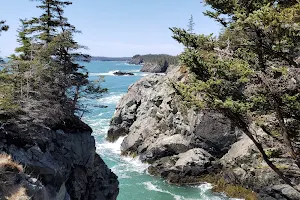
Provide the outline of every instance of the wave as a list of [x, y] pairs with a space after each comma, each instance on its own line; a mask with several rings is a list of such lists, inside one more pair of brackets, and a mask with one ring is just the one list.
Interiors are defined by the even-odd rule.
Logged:
[[132, 171], [140, 173], [145, 173], [147, 170], [149, 166], [149, 164], [145, 163], [142, 162], [139, 157], [134, 158], [126, 156], [127, 157], [123, 156], [121, 158], [124, 162], [125, 160], [126, 165], [130, 166], [129, 170]]
[[126, 178], [130, 177], [129, 173], [136, 172], [142, 174], [144, 174], [149, 166], [148, 164], [144, 163], [142, 163], [138, 157], [134, 158], [131, 157], [121, 156], [121, 145], [125, 137], [120, 137], [116, 142], [112, 143], [105, 141], [101, 143], [97, 143], [96, 147], [97, 151], [100, 155], [109, 155], [108, 157], [112, 158], [119, 163], [111, 169], [119, 176], [121, 174], [122, 178]]
[[144, 184], [146, 189], [152, 191], [160, 192], [163, 193], [168, 194], [174, 197], [174, 200], [184, 200], [184, 198], [182, 196], [176, 195], [168, 191], [163, 190], [154, 185], [153, 183], [149, 182], [145, 182], [142, 184]]
[[[211, 196], [211, 193], [212, 185], [207, 183], [199, 186], [195, 186], [197, 189], [198, 187], [200, 191], [200, 195], [199, 198], [186, 198], [182, 196], [178, 195], [166, 190], [164, 190], [155, 185], [151, 182], [144, 182], [143, 184], [147, 190], [152, 191], [159, 192], [171, 195], [174, 199], [175, 200], [200, 200], [198, 199], [205, 200], [223, 200], [228, 199], [226, 196]], [[239, 199], [229, 199], [231, 200], [241, 200]]]
[[96, 120], [89, 120], [88, 122], [91, 127], [103, 127], [108, 125], [110, 120], [108, 119], [96, 119], [98, 120], [94, 119]]
[[112, 156], [116, 157], [117, 156], [119, 157], [120, 161], [118, 168], [122, 169], [126, 171], [133, 171], [143, 173], [146, 171], [149, 166], [149, 165], [140, 161], [139, 157], [134, 158], [127, 156], [120, 156], [121, 152], [121, 145], [125, 137], [120, 137], [118, 140], [113, 143], [106, 141], [100, 144], [98, 142], [97, 147], [97, 149], [101, 152], [105, 151], [107, 153], [108, 150]]
[[[123, 71], [123, 70], [113, 70], [105, 73], [89, 73], [90, 78], [91, 77], [100, 76], [118, 76], [113, 73], [120, 71]], [[146, 76], [150, 74], [148, 73], [142, 73], [141, 74], [140, 69], [133, 69], [131, 70], [124, 70], [125, 71], [123, 72], [133, 73], [135, 77], [136, 76]], [[126, 76], [131, 76], [129, 75], [123, 75]]]
[[132, 66], [141, 66], [143, 65], [139, 65], [133, 64], [125, 63], [125, 65]]
[[89, 73], [89, 76], [115, 76], [114, 73], [120, 71], [118, 70], [112, 70], [114, 71], [110, 71], [106, 73]]
[[120, 93], [122, 94], [112, 94], [108, 96], [103, 97], [97, 100], [99, 102], [103, 104], [107, 104], [112, 105], [113, 103], [113, 105], [118, 103], [121, 98], [123, 97], [124, 93]]
[[140, 71], [140, 69], [135, 69], [133, 70], [129, 70], [125, 72], [135, 73], [139, 73]]
[[97, 144], [97, 145], [99, 148], [100, 149], [104, 150], [108, 150], [115, 154], [116, 154], [120, 155], [121, 153], [121, 145], [125, 137], [120, 137], [118, 140], [113, 143], [111, 143], [107, 141], [105, 141], [105, 142], [101, 144]]
[[213, 185], [209, 183], [204, 183], [206, 184], [202, 184], [198, 186], [193, 186], [196, 188], [200, 189], [200, 195], [203, 199], [204, 200], [226, 200], [224, 199], [231, 200], [243, 200], [245, 199], [229, 198], [225, 196], [227, 195], [223, 194], [220, 194], [220, 196], [213, 196], [212, 198], [211, 193], [212, 195], [211, 190], [213, 189]]

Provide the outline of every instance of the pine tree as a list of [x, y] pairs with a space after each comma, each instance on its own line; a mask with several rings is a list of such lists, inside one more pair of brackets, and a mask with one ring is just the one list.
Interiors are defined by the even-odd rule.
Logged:
[[[5, 21], [3, 20], [1, 21], [0, 19], [0, 37], [1, 35], [2, 30], [3, 31], [7, 31], [9, 28], [9, 26], [7, 25], [5, 25]], [[2, 59], [0, 56], [0, 63], [4, 61]]]
[[188, 27], [188, 31], [190, 34], [194, 34], [194, 28], [195, 24], [194, 21], [193, 16], [192, 14], [189, 20]]
[[41, 40], [41, 41], [45, 43], [49, 43], [52, 39], [54, 37], [58, 34], [59, 34], [60, 30], [65, 31], [67, 30], [71, 32], [75, 31], [75, 27], [68, 23], [66, 18], [64, 16], [63, 18], [64, 11], [63, 9], [67, 6], [72, 4], [73, 3], [68, 1], [52, 0], [34, 0], [40, 2], [40, 5], [37, 6], [37, 8], [41, 9], [43, 12], [41, 16], [37, 18], [35, 17], [23, 23], [30, 27], [27, 30], [27, 34], [37, 34], [37, 38]]
[[[257, 147], [266, 163], [287, 183], [293, 187], [293, 184], [269, 159], [264, 150], [264, 141], [260, 142], [248, 125], [255, 122], [268, 132], [277, 131], [280, 135], [280, 139], [284, 145], [283, 151], [289, 152], [296, 165], [300, 166], [299, 150], [295, 144], [295, 134], [299, 132], [300, 118], [300, 88], [298, 76], [300, 72], [298, 63], [300, 42], [300, 31], [299, 27], [300, 5], [297, 1], [262, 1], [258, 0], [250, 1], [219, 0], [221, 1], [205, 0], [214, 10], [204, 13], [222, 24], [226, 28], [218, 39], [212, 36], [198, 35], [191, 34], [183, 29], [171, 28], [174, 34], [173, 38], [187, 47], [180, 57], [182, 63], [189, 68], [192, 74], [188, 85], [178, 84], [174, 86], [187, 102], [202, 108], [211, 108], [221, 112], [235, 123], [237, 127], [244, 131]], [[275, 116], [276, 122], [276, 127], [267, 127], [266, 123], [261, 123], [262, 119], [269, 116]]]
[[[13, 101], [13, 86], [11, 83], [12, 79], [11, 74], [9, 74], [1, 65], [0, 72], [0, 123], [7, 118], [8, 113], [12, 113], [16, 108], [16, 106]], [[0, 33], [3, 31], [7, 31], [9, 27], [10, 26], [5, 25], [5, 21], [0, 21]], [[0, 63], [3, 62], [1, 58], [0, 59]]]
[[17, 41], [21, 46], [16, 48], [15, 51], [16, 53], [20, 53], [19, 54], [18, 56], [14, 55], [11, 55], [11, 58], [14, 59], [28, 60], [32, 59], [34, 52], [31, 51], [31, 47], [32, 37], [31, 37], [27, 34], [28, 26], [26, 23], [26, 19], [24, 20], [20, 19], [21, 25], [19, 30], [18, 28], [18, 37]]
[[78, 32], [73, 25], [69, 24], [67, 19], [63, 15], [65, 6], [70, 5], [72, 2], [53, 0], [38, 0], [41, 4], [37, 7], [44, 12], [39, 18], [33, 18], [29, 20], [21, 20], [21, 29], [19, 30], [18, 41], [21, 46], [16, 49], [18, 56], [11, 56], [12, 59], [6, 67], [9, 72], [13, 77], [14, 93], [14, 100], [19, 106], [21, 111], [18, 117], [18, 124], [27, 123], [27, 122], [43, 124], [50, 127], [66, 119], [70, 119], [75, 117], [75, 112], [81, 109], [78, 105], [78, 100], [80, 96], [80, 92], [87, 92], [91, 91], [101, 93], [106, 91], [97, 84], [93, 85], [88, 79], [88, 74], [83, 66], [75, 62], [77, 56], [88, 60], [90, 56], [75, 52], [84, 47], [74, 40], [73, 34]]

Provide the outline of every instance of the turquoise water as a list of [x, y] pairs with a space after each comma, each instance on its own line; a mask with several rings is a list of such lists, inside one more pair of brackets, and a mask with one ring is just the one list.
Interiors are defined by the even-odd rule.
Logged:
[[[85, 115], [83, 119], [87, 123], [93, 128], [97, 146], [97, 153], [99, 153], [107, 165], [118, 175], [120, 184], [120, 192], [117, 200], [224, 200], [228, 199], [221, 195], [217, 196], [212, 194], [209, 189], [211, 186], [207, 185], [188, 187], [180, 187], [168, 184], [160, 178], [150, 176], [147, 172], [147, 165], [142, 163], [137, 159], [120, 156], [120, 145], [123, 138], [120, 138], [116, 143], [108, 143], [105, 139], [109, 126], [109, 122], [114, 113], [116, 105], [120, 99], [127, 91], [129, 86], [147, 74], [139, 72], [141, 66], [130, 65], [120, 62], [93, 62], [85, 64], [90, 74], [90, 79], [95, 79], [100, 75], [105, 76], [105, 82], [101, 85], [109, 89], [109, 93], [98, 99], [80, 99], [86, 105], [87, 105], [90, 112]], [[113, 71], [117, 70], [132, 72], [136, 75], [134, 76], [113, 76]], [[109, 106], [106, 108], [100, 108], [99, 105]]]

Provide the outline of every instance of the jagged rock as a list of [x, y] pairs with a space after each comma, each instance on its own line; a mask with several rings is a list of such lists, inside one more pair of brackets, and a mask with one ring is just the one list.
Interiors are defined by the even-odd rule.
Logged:
[[300, 198], [300, 193], [290, 186], [286, 184], [282, 184], [280, 185], [276, 185], [272, 187], [272, 190], [276, 191], [274, 192], [281, 196], [286, 198], [286, 197], [292, 200], [299, 200]]
[[0, 134], [0, 152], [4, 152], [10, 154], [18, 162], [25, 166], [26, 172], [32, 178], [37, 178], [45, 189], [47, 198], [41, 198], [39, 193], [37, 199], [44, 199], [55, 200], [59, 199], [102, 200], [112, 200], [116, 199], [119, 190], [117, 177], [105, 164], [102, 160], [95, 152], [95, 141], [91, 134], [91, 129], [86, 125], [74, 123], [73, 127], [58, 127], [56, 131], [40, 127], [32, 127], [28, 130], [20, 131], [15, 126], [3, 128]]
[[117, 71], [112, 74], [119, 76], [124, 76], [128, 75], [129, 76], [133, 76], [134, 74], [130, 72], [127, 72]]
[[[289, 200], [294, 198], [295, 194], [288, 189], [284, 189], [272, 186], [284, 184], [275, 172], [271, 170], [262, 159], [260, 154], [251, 140], [242, 132], [234, 127], [231, 121], [221, 114], [214, 111], [194, 109], [186, 106], [184, 102], [176, 95], [176, 91], [171, 86], [173, 82], [185, 82], [186, 70], [177, 68], [164, 75], [153, 74], [143, 78], [129, 87], [128, 92], [118, 103], [115, 114], [111, 122], [107, 137], [111, 141], [115, 141], [121, 136], [125, 136], [121, 148], [122, 154], [128, 154], [139, 155], [141, 160], [150, 164], [149, 173], [162, 177], [175, 184], [185, 184], [196, 183], [201, 180], [197, 178], [206, 174], [222, 176], [227, 183], [239, 185], [257, 192], [260, 199], [276, 199]], [[271, 158], [272, 162], [285, 174], [289, 177], [294, 184], [300, 184], [300, 171], [291, 159], [285, 156], [278, 158]], [[261, 129], [251, 123], [250, 127], [258, 141], [264, 141], [263, 148], [267, 149], [280, 147], [281, 143], [273, 139]]]
[[142, 68], [141, 71], [142, 72], [159, 73], [165, 73], [167, 70], [169, 66], [168, 62], [166, 61], [165, 60], [162, 64], [156, 63], [144, 63]]
[[216, 173], [221, 170], [221, 166], [209, 153], [202, 149], [195, 148], [187, 151], [183, 153], [169, 157], [164, 157], [154, 162], [149, 168], [149, 173], [165, 178], [168, 182], [172, 183], [181, 184], [192, 184], [199, 183], [199, 177], [200, 177], [206, 174], [212, 173]]
[[171, 81], [177, 82], [184, 81], [184, 77], [177, 68], [165, 76], [159, 75], [151, 75], [146, 77], [129, 87], [128, 93], [124, 96], [118, 104], [107, 136], [110, 141], [114, 141], [121, 136], [126, 136], [120, 148], [124, 154], [129, 153], [137, 153], [143, 161], [152, 163], [162, 158], [166, 158], [171, 159], [172, 156], [184, 153], [191, 149], [200, 148], [206, 151], [213, 156], [217, 157], [221, 157], [226, 153], [233, 143], [237, 141], [238, 137], [241, 133], [232, 126], [229, 120], [221, 114], [214, 112], [206, 112], [186, 107], [176, 95], [174, 90], [171, 86]]
[[140, 56], [136, 56], [132, 58], [128, 61], [128, 64], [139, 65], [143, 63], [143, 58]]

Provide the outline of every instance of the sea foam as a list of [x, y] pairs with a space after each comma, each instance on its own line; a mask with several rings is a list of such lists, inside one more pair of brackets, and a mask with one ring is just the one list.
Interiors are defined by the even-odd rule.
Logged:
[[144, 184], [146, 189], [150, 191], [154, 191], [163, 193], [168, 194], [174, 197], [174, 200], [184, 200], [184, 198], [178, 195], [176, 195], [168, 191], [163, 190], [159, 188], [151, 182], [145, 182], [142, 184]]
[[99, 103], [104, 104], [117, 104], [124, 94], [122, 93], [120, 94], [111, 94], [108, 96], [103, 97], [97, 100]]

